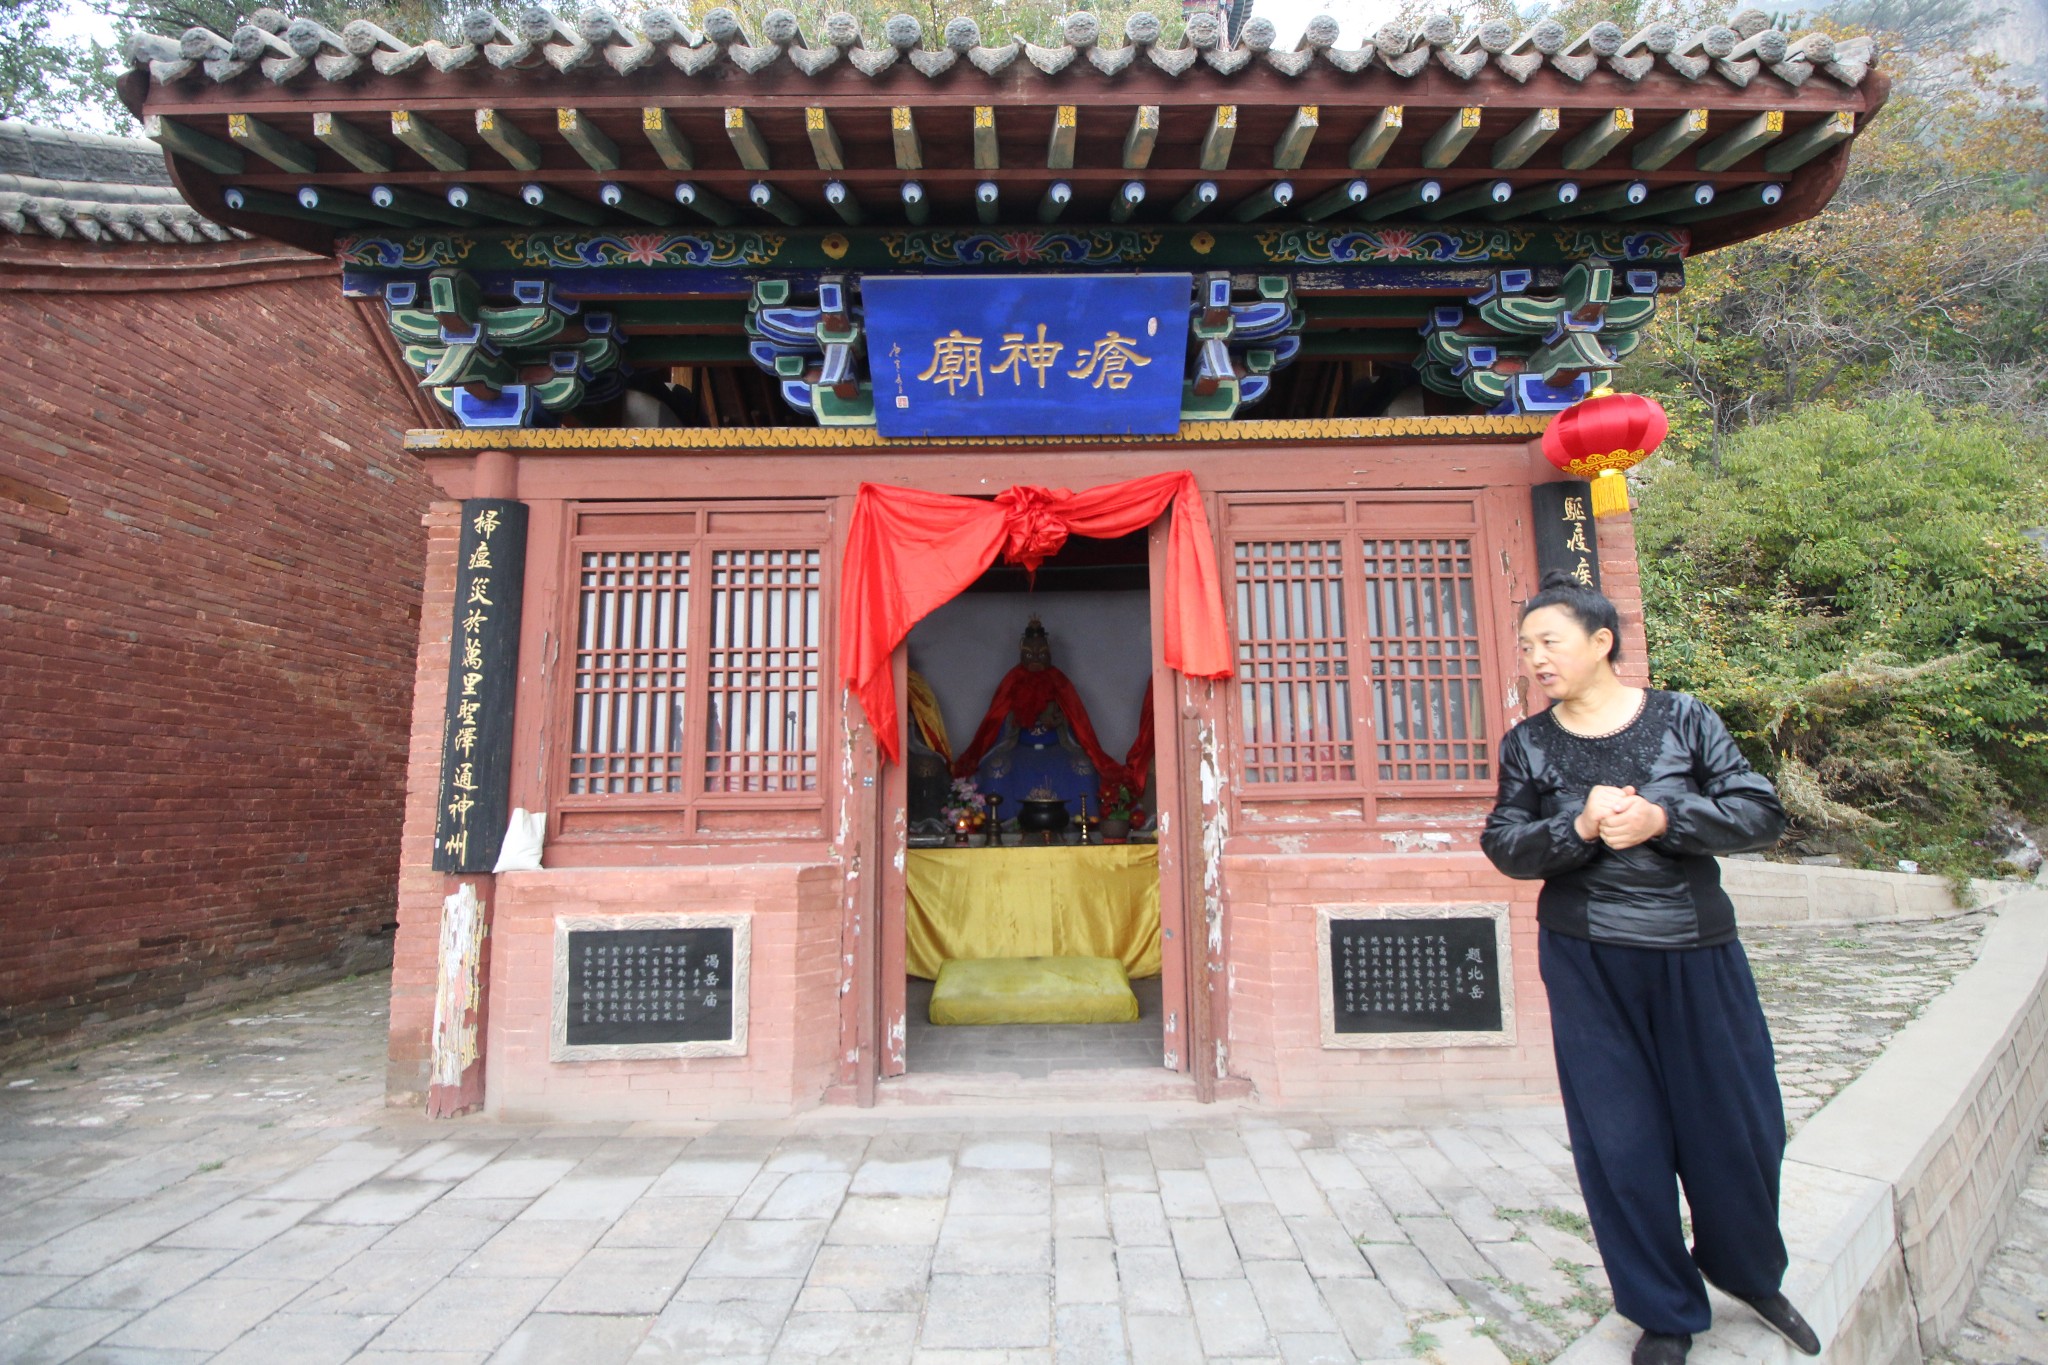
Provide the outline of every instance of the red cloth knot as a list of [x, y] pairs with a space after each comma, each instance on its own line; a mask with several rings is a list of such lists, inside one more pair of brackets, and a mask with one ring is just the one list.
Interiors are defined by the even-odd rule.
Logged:
[[1063, 505], [1074, 497], [1070, 490], [1025, 486], [1014, 486], [997, 495], [994, 502], [1002, 510], [1005, 520], [1004, 559], [1034, 574], [1046, 559], [1057, 554], [1070, 536]]

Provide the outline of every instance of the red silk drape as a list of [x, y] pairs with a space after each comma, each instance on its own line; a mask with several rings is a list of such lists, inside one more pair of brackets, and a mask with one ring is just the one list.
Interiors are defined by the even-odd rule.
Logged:
[[1006, 561], [1034, 571], [1074, 534], [1109, 539], [1144, 528], [1171, 508], [1166, 561], [1163, 656], [1167, 665], [1190, 677], [1226, 677], [1233, 669], [1212, 535], [1193, 475], [1180, 470], [1083, 491], [1017, 486], [989, 501], [866, 483], [859, 490], [848, 538], [839, 613], [841, 680], [859, 699], [886, 757], [900, 762], [901, 751], [889, 657], [917, 621], [964, 590], [1001, 554]]

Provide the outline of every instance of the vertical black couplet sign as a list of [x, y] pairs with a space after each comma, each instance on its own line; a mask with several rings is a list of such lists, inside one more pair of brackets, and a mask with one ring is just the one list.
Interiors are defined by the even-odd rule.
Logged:
[[1577, 583], [1599, 590], [1600, 577], [1596, 527], [1591, 511], [1591, 485], [1583, 481], [1562, 481], [1534, 485], [1532, 492], [1533, 517], [1539, 579], [1552, 570], [1560, 570], [1572, 576]]
[[1332, 1017], [1336, 1033], [1499, 1031], [1503, 1026], [1496, 923], [1490, 916], [1404, 919], [1331, 919], [1330, 926]]
[[509, 818], [509, 790], [524, 563], [528, 518], [526, 506], [510, 499], [469, 499], [462, 506], [434, 862], [435, 871], [450, 873], [489, 872], [495, 867]]

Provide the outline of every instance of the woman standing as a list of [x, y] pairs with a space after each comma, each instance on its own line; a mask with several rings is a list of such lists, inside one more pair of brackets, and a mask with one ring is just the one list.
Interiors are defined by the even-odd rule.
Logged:
[[[1714, 711], [1689, 695], [1625, 686], [1615, 675], [1619, 616], [1604, 595], [1553, 573], [1521, 610], [1520, 648], [1527, 670], [1553, 705], [1514, 728], [1502, 741], [1497, 802], [1481, 839], [1488, 857], [1507, 876], [1544, 881], [1538, 904], [1540, 970], [1549, 995], [1555, 1055], [1576, 1169], [1618, 1311], [1645, 1329], [1632, 1357], [1636, 1365], [1677, 1365], [1712, 1319], [1704, 1278], [1748, 1304], [1801, 1351], [1819, 1354], [1817, 1335], [1780, 1291], [1788, 1257], [1778, 1225], [1779, 1176], [1786, 1136], [1769, 1032], [1714, 857], [1772, 846], [1786, 820], [1771, 783], [1750, 768]], [[1686, 1245], [1677, 1196], [1681, 1184], [1692, 1213], [1693, 1245]]]

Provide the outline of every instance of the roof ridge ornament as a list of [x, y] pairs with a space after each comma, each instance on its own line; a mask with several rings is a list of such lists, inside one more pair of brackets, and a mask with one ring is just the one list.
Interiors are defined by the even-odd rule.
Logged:
[[1228, 78], [1255, 64], [1298, 79], [1321, 63], [1353, 76], [1377, 64], [1408, 81], [1436, 64], [1464, 83], [1478, 79], [1489, 63], [1523, 85], [1548, 65], [1569, 81], [1584, 82], [1603, 66], [1635, 85], [1650, 80], [1660, 67], [1691, 83], [1714, 75], [1739, 90], [1766, 69], [1795, 89], [1819, 72], [1845, 87], [1859, 87], [1871, 72], [1877, 45], [1868, 38], [1838, 39], [1823, 31], [1790, 36], [1761, 8], [1747, 7], [1723, 23], [1688, 32], [1670, 21], [1645, 22], [1631, 35], [1606, 20], [1573, 36], [1553, 19], [1540, 19], [1524, 30], [1503, 15], [1462, 27], [1455, 15], [1441, 11], [1386, 24], [1358, 48], [1340, 48], [1341, 24], [1327, 13], [1311, 16], [1296, 43], [1282, 50], [1272, 22], [1254, 14], [1234, 43], [1214, 11], [1189, 14], [1178, 42], [1163, 45], [1164, 25], [1148, 10], [1128, 15], [1117, 43], [1094, 12], [1066, 14], [1054, 41], [1042, 46], [1017, 35], [991, 44], [974, 18], [959, 15], [940, 26], [900, 13], [883, 26], [886, 41], [869, 48], [853, 15], [834, 12], [815, 36], [807, 36], [793, 7], [785, 3], [762, 16], [760, 43], [750, 40], [738, 10], [728, 3], [709, 12], [703, 34], [689, 28], [683, 7], [655, 7], [628, 21], [614, 9], [564, 13], [528, 0], [503, 20], [480, 7], [461, 15], [455, 41], [405, 42], [370, 18], [355, 19], [339, 33], [312, 19], [290, 19], [274, 6], [256, 10], [227, 37], [198, 26], [173, 39], [141, 33], [126, 40], [125, 56], [159, 84], [172, 84], [203, 74], [224, 85], [255, 69], [274, 85], [289, 86], [311, 66], [327, 82], [349, 81], [368, 68], [391, 77], [417, 69], [422, 60], [444, 73], [470, 66], [481, 56], [500, 69], [573, 71], [603, 63], [620, 76], [637, 73], [663, 51], [685, 75], [703, 75], [723, 56], [748, 74], [763, 72], [781, 55], [806, 76], [817, 77], [844, 57], [872, 79], [905, 59], [932, 80], [967, 61], [991, 78], [1009, 69], [1020, 55], [1047, 77], [1084, 66], [1115, 77], [1143, 58], [1168, 76], [1183, 77], [1199, 63]]

